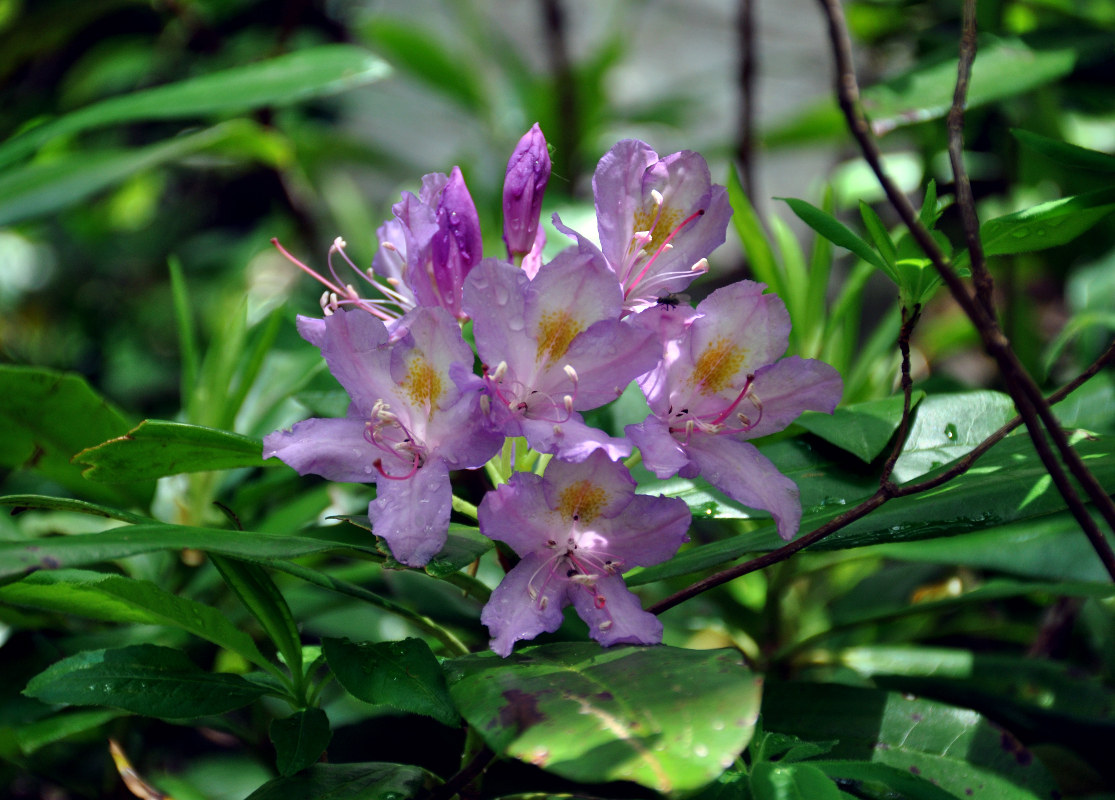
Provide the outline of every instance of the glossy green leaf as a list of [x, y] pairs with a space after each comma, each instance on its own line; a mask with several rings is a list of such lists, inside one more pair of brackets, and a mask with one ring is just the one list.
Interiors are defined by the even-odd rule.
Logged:
[[[1068, 74], [1077, 62], [1083, 43], [1066, 38], [1052, 39], [999, 38], [983, 34], [979, 39], [967, 97], [967, 108], [971, 109], [1032, 90]], [[943, 49], [936, 60], [921, 59], [908, 71], [864, 90], [863, 105], [876, 135], [881, 135], [898, 127], [944, 117], [952, 103], [957, 73], [957, 59], [955, 45]]]
[[894, 469], [893, 478], [899, 482], [909, 481], [967, 454], [986, 438], [1015, 416], [1014, 404], [1009, 395], [991, 391], [975, 391], [959, 393], [930, 395], [919, 404], [905, 444]]
[[1044, 136], [1030, 131], [1019, 129], [1012, 129], [1010, 133], [1026, 147], [1064, 165], [1090, 173], [1099, 172], [1110, 173], [1115, 172], [1115, 156]]
[[840, 800], [843, 796], [833, 781], [823, 771], [807, 763], [795, 763], [783, 764], [764, 761], [755, 765], [749, 777], [750, 787], [754, 800]]
[[[816, 550], [840, 549], [892, 542], [955, 536], [1024, 520], [1036, 519], [1062, 510], [1066, 507], [1026, 436], [1010, 436], [982, 457], [972, 470], [930, 491], [894, 499], [813, 546]], [[783, 545], [772, 524], [723, 540], [683, 551], [666, 563], [632, 571], [625, 579], [630, 586], [723, 565], [746, 554], [771, 550]], [[1115, 483], [1115, 454], [1106, 438], [1082, 438], [1073, 445], [1102, 486]], [[828, 522], [862, 500], [870, 491], [858, 496], [832, 496], [819, 510], [808, 512], [802, 518], [801, 531], [808, 532]]]
[[254, 123], [243, 120], [234, 120], [201, 131], [144, 147], [121, 150], [73, 153], [13, 168], [0, 175], [0, 226], [52, 213], [75, 204], [115, 184], [136, 173], [234, 140], [244, 135], [245, 127], [254, 127]]
[[0, 588], [0, 601], [12, 604], [113, 622], [163, 625], [182, 629], [241, 655], [250, 662], [262, 667], [268, 664], [248, 634], [241, 631], [217, 609], [171, 593], [150, 582], [110, 574], [79, 570], [62, 569], [35, 572], [22, 580]]
[[288, 717], [274, 720], [269, 727], [269, 736], [275, 748], [277, 769], [282, 777], [290, 776], [317, 762], [331, 741], [332, 733], [327, 715], [319, 708], [310, 708], [297, 711]]
[[75, 462], [87, 467], [83, 474], [87, 479], [111, 483], [150, 480], [170, 475], [201, 471], [260, 466], [264, 463], [262, 456], [262, 444], [260, 440], [225, 431], [182, 423], [150, 420], [145, 420], [126, 434], [84, 450], [74, 457]]
[[[1014, 800], [1018, 798], [1050, 798], [1057, 787], [1045, 769], [1015, 737], [993, 725], [973, 711], [895, 693], [836, 685], [791, 684], [771, 684], [764, 700], [763, 718], [765, 728], [807, 738], [840, 740], [830, 756], [834, 759], [881, 764], [924, 778], [958, 798], [971, 797], [977, 800]], [[839, 761], [807, 762], [829, 773], [834, 763], [839, 771]]]
[[146, 644], [116, 649], [85, 651], [56, 662], [29, 682], [23, 693], [49, 704], [92, 705], [115, 707], [140, 715], [171, 719], [183, 719], [223, 713], [246, 705], [267, 693], [267, 689], [235, 675], [210, 673], [200, 669], [178, 650]]
[[897, 250], [894, 242], [887, 228], [873, 208], [865, 202], [860, 201], [859, 206], [860, 214], [866, 228], [871, 237], [876, 249], [887, 263], [893, 266], [897, 260]]
[[[1046, 580], [1102, 582], [1110, 578], [1071, 512], [1064, 511], [1045, 517], [968, 533], [961, 538], [954, 537], [877, 545], [863, 555], [875, 554], [901, 560], [968, 566]], [[1096, 521], [1102, 527], [1098, 514], [1093, 512]]]
[[[980, 653], [959, 649], [911, 646], [864, 646], [841, 650], [839, 662], [865, 677], [880, 678], [888, 676], [907, 690], [941, 697], [973, 707], [993, 708], [996, 715], [1020, 719], [1034, 729], [1037, 721], [1048, 725], [1052, 719], [1088, 724], [1094, 735], [1115, 736], [1115, 691], [1096, 677], [1063, 663], [1039, 659]], [[1109, 585], [1098, 584], [1097, 588], [1106, 588], [1109, 595], [1115, 592]], [[1109, 731], [1101, 735], [1100, 728]]]
[[440, 779], [419, 767], [386, 763], [369, 762], [342, 764], [314, 764], [296, 775], [278, 778], [265, 784], [248, 796], [247, 800], [345, 800], [404, 800], [426, 794], [441, 783]]
[[1044, 203], [984, 222], [979, 229], [985, 255], [990, 256], [1032, 252], [1068, 243], [1085, 232], [1115, 209], [1115, 189], [1111, 187]]
[[395, 642], [353, 642], [347, 639], [324, 638], [322, 642], [323, 653], [338, 682], [352, 695], [368, 703], [390, 706], [406, 712], [427, 715], [452, 728], [460, 724], [460, 718], [449, 695], [445, 678], [440, 665], [427, 644], [419, 639], [410, 638]]
[[783, 200], [800, 219], [819, 234], [839, 246], [852, 252], [860, 258], [873, 265], [894, 279], [890, 266], [872, 247], [868, 242], [856, 234], [849, 228], [830, 214], [803, 200], [792, 198], [777, 198]]
[[102, 562], [146, 553], [187, 548], [256, 560], [280, 559], [350, 547], [363, 550], [374, 550], [374, 545], [359, 531], [349, 531], [342, 527], [332, 527], [322, 530], [320, 539], [309, 535], [294, 536], [225, 530], [153, 523], [74, 536], [0, 542], [0, 579], [20, 576], [42, 569], [56, 569]]
[[[797, 425], [869, 463], [881, 454], [900, 424], [905, 400], [900, 394], [892, 397], [839, 407], [830, 415], [817, 412], [806, 412], [796, 421]], [[913, 393], [911, 399], [912, 408], [926, 395], [921, 390]]]
[[146, 504], [153, 491], [153, 484], [110, 486], [94, 484], [82, 477], [80, 468], [70, 463], [71, 456], [83, 449], [124, 433], [133, 425], [123, 413], [92, 389], [81, 376], [47, 369], [0, 364], [0, 427], [6, 432], [0, 439], [0, 467], [33, 469], [79, 494], [96, 501], [119, 502], [127, 504]]
[[525, 648], [504, 660], [490, 653], [454, 659], [445, 663], [451, 693], [464, 718], [496, 752], [524, 760], [571, 779], [586, 782], [630, 780], [669, 795], [684, 794], [705, 785], [730, 766], [751, 737], [758, 714], [761, 681], [743, 665], [737, 653], [729, 651], [693, 651], [667, 647], [615, 647], [603, 649], [594, 643], [564, 643]]
[[32, 129], [0, 145], [0, 166], [26, 156], [48, 141], [96, 127], [147, 120], [192, 118], [220, 114], [229, 114], [265, 106], [290, 105], [315, 97], [337, 93], [382, 79], [391, 72], [386, 63], [364, 49], [350, 45], [334, 44], [309, 48], [256, 63], [232, 68], [170, 84], [110, 98], [84, 108]]

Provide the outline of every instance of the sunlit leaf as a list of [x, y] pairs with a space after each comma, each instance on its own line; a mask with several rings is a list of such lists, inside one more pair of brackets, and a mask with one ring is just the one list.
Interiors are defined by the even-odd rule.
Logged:
[[738, 653], [727, 651], [695, 651], [666, 647], [615, 647], [604, 649], [593, 643], [566, 643], [525, 648], [503, 660], [491, 653], [454, 659], [446, 663], [451, 694], [463, 716], [494, 750], [537, 765], [568, 778], [584, 782], [631, 780], [668, 795], [684, 794], [708, 783], [732, 764], [752, 735], [759, 708], [760, 680], [743, 665]]
[[960, 393], [931, 395], [920, 403], [905, 444], [894, 469], [893, 476], [896, 481], [903, 482], [911, 480], [968, 453], [987, 437], [1015, 416], [1014, 403], [1008, 395], [990, 391], [975, 391]]
[[[795, 423], [832, 444], [855, 455], [865, 462], [871, 462], [881, 453], [900, 424], [904, 405], [904, 397], [898, 396], [838, 407], [832, 415], [822, 414], [818, 412], [806, 412]], [[911, 405], [915, 405], [926, 395], [921, 390], [912, 394]]]

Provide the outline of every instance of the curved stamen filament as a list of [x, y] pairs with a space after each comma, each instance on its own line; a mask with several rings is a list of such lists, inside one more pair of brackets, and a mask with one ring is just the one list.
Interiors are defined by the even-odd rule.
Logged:
[[[635, 288], [640, 283], [660, 254], [671, 247], [671, 242], [676, 235], [691, 222], [704, 215], [705, 209], [699, 209], [682, 221], [666, 238], [661, 245], [644, 265], [642, 269], [636, 277], [626, 289], [624, 295], [625, 299], [631, 295]], [[661, 212], [661, 206], [659, 206], [659, 216]], [[658, 218], [656, 215], [656, 225]]]
[[421, 459], [419, 453], [415, 451], [411, 469], [409, 472], [402, 476], [394, 476], [387, 473], [384, 468], [381, 459], [376, 460], [373, 465], [382, 477], [391, 480], [406, 480], [412, 477], [421, 466]]

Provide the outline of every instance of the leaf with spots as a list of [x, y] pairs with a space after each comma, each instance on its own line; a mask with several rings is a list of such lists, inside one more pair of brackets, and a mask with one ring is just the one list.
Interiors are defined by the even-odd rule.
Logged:
[[495, 751], [537, 765], [569, 779], [590, 783], [627, 779], [670, 796], [689, 793], [712, 781], [731, 765], [750, 739], [757, 719], [762, 680], [748, 670], [733, 650], [693, 651], [669, 647], [616, 647], [605, 649], [586, 643], [562, 643], [527, 648], [504, 659], [489, 654], [473, 655], [446, 662], [451, 695], [465, 719]]

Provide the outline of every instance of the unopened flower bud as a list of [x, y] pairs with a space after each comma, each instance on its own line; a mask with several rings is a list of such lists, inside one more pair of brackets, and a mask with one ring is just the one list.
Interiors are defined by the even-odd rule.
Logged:
[[508, 163], [503, 194], [504, 238], [510, 257], [523, 256], [534, 250], [538, 236], [544, 241], [544, 233], [538, 228], [542, 200], [551, 172], [551, 162], [546, 142], [539, 126], [536, 122], [532, 127], [519, 141]]

